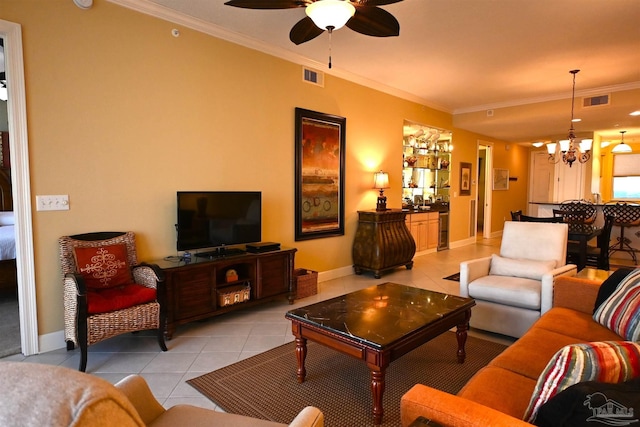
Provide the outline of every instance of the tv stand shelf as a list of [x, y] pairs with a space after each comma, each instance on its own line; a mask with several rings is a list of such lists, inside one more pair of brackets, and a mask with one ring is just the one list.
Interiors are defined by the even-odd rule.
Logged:
[[[154, 261], [165, 273], [165, 304], [167, 316], [166, 338], [171, 339], [177, 326], [194, 321], [200, 320], [263, 303], [281, 297], [286, 296], [292, 305], [296, 294], [293, 271], [296, 248], [284, 249], [262, 253], [244, 253], [230, 257], [214, 258], [194, 257], [188, 262], [183, 261], [159, 260]], [[249, 299], [234, 304], [222, 306], [218, 301], [218, 294], [241, 284], [248, 285], [250, 289]], [[238, 279], [227, 282], [226, 272], [231, 269], [236, 271]]]

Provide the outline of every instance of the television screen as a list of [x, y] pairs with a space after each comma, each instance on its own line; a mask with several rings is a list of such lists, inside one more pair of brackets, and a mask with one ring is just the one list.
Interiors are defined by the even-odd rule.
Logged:
[[261, 241], [261, 192], [239, 192], [207, 191], [199, 192], [186, 191], [177, 193], [177, 247], [178, 251], [206, 248], [214, 248], [222, 246], [257, 242]]

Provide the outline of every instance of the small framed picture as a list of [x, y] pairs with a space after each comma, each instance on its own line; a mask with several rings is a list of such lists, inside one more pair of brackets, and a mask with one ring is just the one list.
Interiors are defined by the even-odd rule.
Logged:
[[507, 169], [493, 168], [493, 181], [492, 190], [509, 190], [509, 170]]
[[461, 162], [460, 165], [460, 196], [469, 196], [471, 193], [471, 163]]

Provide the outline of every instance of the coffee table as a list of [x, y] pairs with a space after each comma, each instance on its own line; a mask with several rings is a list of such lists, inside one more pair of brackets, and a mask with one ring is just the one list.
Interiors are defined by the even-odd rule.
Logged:
[[284, 316], [292, 322], [292, 332], [295, 337], [297, 365], [297, 381], [303, 383], [306, 375], [305, 363], [308, 339], [364, 361], [370, 369], [374, 424], [380, 424], [383, 417], [382, 399], [385, 387], [385, 370], [391, 362], [450, 329], [456, 326], [457, 348], [457, 361], [463, 363], [466, 355], [465, 346], [471, 310], [475, 303], [473, 299], [431, 291], [394, 283], [384, 283], [290, 311]]

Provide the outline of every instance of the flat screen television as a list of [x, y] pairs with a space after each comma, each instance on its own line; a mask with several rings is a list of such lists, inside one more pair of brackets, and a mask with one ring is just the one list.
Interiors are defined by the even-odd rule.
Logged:
[[177, 249], [181, 251], [208, 248], [213, 248], [257, 242], [261, 242], [261, 192], [213, 191], [178, 191], [177, 196]]

